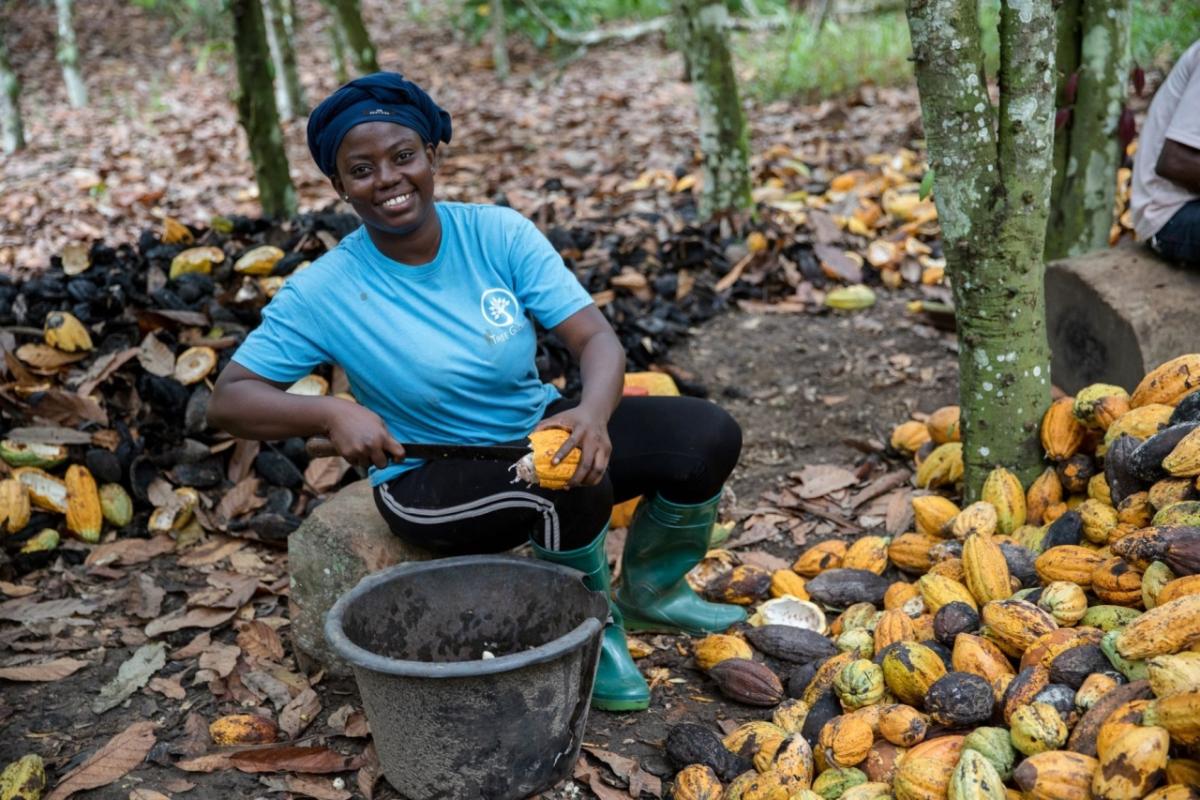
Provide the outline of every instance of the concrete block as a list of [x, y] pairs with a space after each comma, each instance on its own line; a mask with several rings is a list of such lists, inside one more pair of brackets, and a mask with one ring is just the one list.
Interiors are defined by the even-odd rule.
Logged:
[[290, 581], [289, 608], [293, 641], [298, 658], [304, 658], [335, 675], [351, 675], [351, 670], [327, 645], [323, 632], [325, 614], [342, 594], [350, 590], [366, 575], [402, 562], [429, 560], [434, 554], [412, 546], [393, 535], [376, 507], [368, 480], [361, 480], [344, 488], [314, 510], [288, 539]]
[[1200, 306], [1200, 273], [1168, 264], [1143, 245], [1132, 243], [1050, 263], [1046, 275], [1047, 329], [1052, 355], [1052, 380], [1068, 394], [1094, 382], [1117, 384], [1131, 391], [1147, 371], [1178, 355], [1200, 351], [1200, 324], [1196, 323]]

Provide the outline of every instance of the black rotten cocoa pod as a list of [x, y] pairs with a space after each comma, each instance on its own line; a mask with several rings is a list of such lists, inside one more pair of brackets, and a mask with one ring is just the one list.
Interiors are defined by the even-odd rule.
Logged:
[[122, 468], [120, 459], [115, 453], [103, 448], [91, 448], [85, 455], [85, 465], [92, 474], [97, 483], [120, 483], [122, 479]]
[[963, 601], [955, 601], [940, 607], [934, 616], [934, 633], [937, 641], [948, 647], [952, 647], [956, 636], [960, 633], [971, 633], [979, 629], [980, 619], [978, 612]]
[[877, 606], [881, 605], [890, 581], [868, 570], [839, 568], [825, 571], [808, 581], [805, 587], [812, 599], [817, 602], [835, 608], [845, 608], [856, 603], [866, 602]]
[[746, 637], [752, 646], [764, 654], [786, 661], [803, 664], [814, 662], [837, 654], [838, 650], [835, 644], [828, 638], [814, 631], [787, 625], [764, 625], [746, 631]]
[[175, 483], [196, 488], [210, 488], [220, 485], [225, 477], [224, 465], [220, 459], [216, 457], [193, 463], [180, 463], [171, 471], [171, 477]]
[[207, 417], [207, 412], [209, 401], [211, 397], [211, 391], [205, 384], [200, 384], [192, 392], [185, 407], [184, 422], [185, 432], [191, 435], [201, 434], [208, 428]]
[[1053, 683], [1065, 685], [1077, 690], [1090, 674], [1111, 669], [1111, 664], [1098, 645], [1088, 643], [1069, 648], [1058, 654], [1050, 663], [1050, 678]]
[[818, 741], [821, 729], [833, 718], [843, 714], [842, 706], [835, 692], [831, 689], [823, 693], [812, 705], [802, 727], [801, 734], [813, 749], [818, 747]]
[[1129, 457], [1129, 468], [1133, 476], [1141, 482], [1148, 484], [1167, 476], [1167, 472], [1162, 466], [1162, 462], [1186, 435], [1200, 426], [1200, 421], [1171, 426], [1155, 434], [1137, 446]]
[[1034, 702], [1046, 703], [1055, 708], [1070, 728], [1074, 723], [1074, 718], [1079, 714], [1075, 704], [1076, 689], [1062, 683], [1051, 683], [1034, 696]]
[[1135, 475], [1131, 463], [1133, 454], [1141, 444], [1141, 440], [1127, 434], [1121, 434], [1109, 447], [1105, 455], [1105, 480], [1109, 488], [1112, 503], [1114, 507], [1127, 497], [1140, 491], [1142, 487], [1141, 481]]
[[952, 727], [965, 727], [983, 724], [992, 717], [995, 701], [991, 685], [983, 677], [965, 672], [950, 672], [932, 684], [925, 696], [924, 703], [925, 710], [935, 722]]
[[1085, 453], [1077, 453], [1068, 459], [1060, 462], [1056, 465], [1057, 474], [1065, 492], [1072, 494], [1086, 493], [1088, 482], [1092, 476], [1096, 474], [1096, 467], [1091, 457]]
[[255, 457], [255, 468], [259, 475], [271, 485], [299, 489], [303, 484], [303, 476], [301, 472], [287, 457], [269, 450], [264, 450]]
[[728, 781], [745, 772], [753, 769], [753, 763], [734, 754], [724, 747], [721, 737], [715, 732], [701, 725], [690, 723], [682, 723], [672, 727], [667, 736], [665, 747], [668, 758], [678, 769], [693, 764], [703, 764], [711, 768], [724, 781]]
[[789, 698], [801, 700], [807, 687], [814, 677], [821, 661], [817, 660], [794, 667], [788, 674], [786, 684], [786, 691]]
[[1082, 539], [1082, 518], [1078, 511], [1072, 510], [1061, 515], [1049, 526], [1043, 539], [1042, 552], [1053, 547], [1063, 545], [1078, 545]]
[[1192, 422], [1200, 423], [1200, 390], [1194, 390], [1182, 398], [1177, 404], [1167, 423], [1172, 426], [1183, 423]]
[[1010, 542], [1001, 542], [1000, 547], [1011, 576], [1016, 577], [1023, 588], [1035, 587], [1040, 585], [1040, 578], [1037, 573], [1035, 564], [1036, 558], [1035, 554], [1026, 547]]

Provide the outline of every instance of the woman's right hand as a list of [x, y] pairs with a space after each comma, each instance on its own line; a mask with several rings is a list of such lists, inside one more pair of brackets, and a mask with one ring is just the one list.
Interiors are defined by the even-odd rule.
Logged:
[[380, 416], [369, 409], [351, 401], [338, 399], [337, 405], [330, 404], [327, 426], [329, 438], [341, 456], [356, 466], [373, 465], [381, 469], [387, 466], [390, 460], [401, 461], [406, 457], [402, 446], [390, 433]]

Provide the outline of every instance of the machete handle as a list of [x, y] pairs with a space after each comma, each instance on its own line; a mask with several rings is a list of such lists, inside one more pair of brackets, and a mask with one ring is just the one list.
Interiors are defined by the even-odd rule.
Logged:
[[310, 438], [306, 441], [305, 448], [307, 455], [311, 458], [316, 458], [338, 456], [339, 452], [330, 439], [322, 436], [315, 436]]

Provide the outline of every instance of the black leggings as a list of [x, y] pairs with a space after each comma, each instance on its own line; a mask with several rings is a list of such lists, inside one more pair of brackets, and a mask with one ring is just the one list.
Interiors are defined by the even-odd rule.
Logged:
[[[375, 488], [376, 504], [394, 533], [410, 543], [442, 555], [500, 552], [524, 543], [530, 537], [551, 550], [572, 550], [589, 544], [607, 523], [614, 503], [657, 492], [670, 501], [685, 504], [705, 502], [717, 494], [734, 467], [741, 449], [741, 428], [729, 414], [711, 402], [691, 397], [623, 397], [607, 426], [613, 448], [607, 472], [598, 485], [553, 491], [514, 483], [508, 463], [452, 459], [430, 461]], [[561, 399], [547, 407], [546, 417], [575, 405]]]

